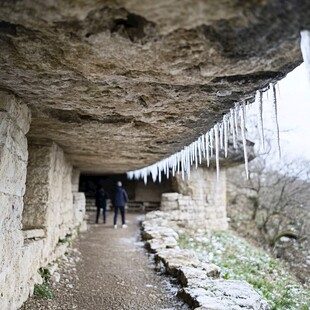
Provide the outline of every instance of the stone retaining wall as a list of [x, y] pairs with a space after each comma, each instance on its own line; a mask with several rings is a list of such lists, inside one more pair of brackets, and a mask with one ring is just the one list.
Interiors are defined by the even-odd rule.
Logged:
[[221, 277], [220, 268], [212, 264], [201, 262], [193, 251], [179, 248], [177, 241], [179, 237], [177, 232], [179, 228], [175, 221], [169, 221], [169, 212], [155, 211], [147, 214], [142, 226], [143, 229], [142, 234], [144, 240], [146, 240], [146, 246], [151, 252], [155, 253], [155, 259], [158, 265], [163, 267], [167, 273], [177, 278], [182, 286], [177, 295], [186, 302], [193, 308], [203, 310], [268, 310], [269, 307], [267, 303], [253, 288], [250, 284], [242, 281], [226, 280]]
[[21, 104], [12, 96], [5, 93], [0, 93], [0, 221], [0, 310], [17, 310], [33, 291], [34, 284], [42, 281], [37, 269], [46, 266], [66, 251], [67, 243], [63, 241], [68, 237], [76, 234], [76, 230], [83, 222], [85, 210], [85, 197], [83, 193], [77, 192], [76, 184], [73, 180], [72, 166], [61, 149], [53, 143], [38, 144], [37, 140], [29, 142], [29, 160], [26, 134], [30, 125], [30, 113], [26, 105]]
[[23, 298], [27, 293], [20, 287], [21, 279], [25, 274], [22, 258], [24, 257], [23, 248], [24, 241], [23, 234], [21, 230], [21, 222], [23, 207], [23, 197], [25, 190], [26, 173], [28, 156], [27, 147], [27, 140], [25, 136], [29, 129], [31, 116], [27, 106], [18, 103], [13, 96], [1, 92], [0, 95], [0, 309], [9, 310], [16, 308], [16, 302], [13, 296], [23, 295]]
[[61, 148], [52, 142], [45, 145], [37, 144], [32, 142], [29, 146], [29, 159], [25, 198], [25, 204], [22, 221], [24, 230], [42, 228], [45, 232], [44, 246], [42, 254], [42, 261], [45, 265], [50, 260], [50, 256], [54, 250], [59, 240], [65, 239], [67, 234], [71, 234], [71, 230], [83, 220], [83, 214], [77, 217], [78, 211], [74, 209], [72, 187], [72, 166], [67, 160]]
[[205, 168], [192, 169], [190, 178], [185, 178], [184, 181], [180, 175], [176, 175], [173, 181], [176, 193], [168, 193], [162, 194], [161, 205], [161, 211], [169, 211], [169, 216], [170, 220], [177, 221], [187, 227], [196, 228], [207, 228], [211, 230], [224, 230], [228, 228], [228, 225], [226, 213], [226, 173], [225, 169], [221, 170], [219, 179], [217, 179], [216, 172], [211, 169], [209, 170]]

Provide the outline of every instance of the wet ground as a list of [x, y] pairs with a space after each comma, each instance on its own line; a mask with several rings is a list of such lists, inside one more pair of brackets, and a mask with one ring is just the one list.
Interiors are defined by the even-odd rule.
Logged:
[[[71, 309], [86, 310], [109, 310], [128, 309], [141, 310], [145, 309], [164, 310], [185, 310], [190, 309], [175, 296], [177, 287], [171, 285], [171, 279], [164, 275], [155, 272], [152, 258], [146, 253], [140, 240], [139, 217], [135, 214], [127, 214], [127, 220], [128, 228], [123, 228], [114, 229], [112, 222], [112, 213], [108, 214], [107, 224], [90, 224], [90, 228], [86, 233], [82, 233], [79, 238], [73, 245], [65, 259], [60, 262], [58, 269], [51, 279], [50, 289], [54, 296], [52, 299], [34, 296], [27, 301], [21, 309], [25, 310], [58, 309], [67, 310]], [[91, 214], [91, 223], [94, 223], [94, 214]]]

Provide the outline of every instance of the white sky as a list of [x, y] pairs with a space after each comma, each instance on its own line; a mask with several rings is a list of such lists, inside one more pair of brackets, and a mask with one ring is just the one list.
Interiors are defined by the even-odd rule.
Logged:
[[[280, 130], [280, 143], [282, 156], [288, 159], [304, 158], [310, 161], [310, 82], [307, 75], [306, 69], [304, 63], [290, 73], [282, 80], [278, 83], [277, 94], [278, 121]], [[269, 100], [267, 100], [267, 94], [264, 94], [263, 116], [264, 122], [264, 128], [272, 130], [275, 139], [275, 124], [273, 121], [271, 110], [272, 105], [271, 100], [272, 93], [268, 91]], [[256, 112], [253, 107], [249, 113]], [[273, 148], [276, 149], [276, 144], [275, 142]]]
[[278, 102], [278, 114], [280, 130], [281, 146], [284, 152], [286, 152], [293, 157], [304, 157], [310, 160], [310, 84], [304, 63], [286, 76], [283, 80], [279, 82], [280, 94]]

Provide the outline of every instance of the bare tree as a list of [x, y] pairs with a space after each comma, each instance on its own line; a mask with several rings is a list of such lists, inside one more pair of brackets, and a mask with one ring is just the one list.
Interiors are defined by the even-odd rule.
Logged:
[[306, 266], [308, 262], [307, 258], [310, 254], [308, 251], [310, 245], [310, 163], [305, 160], [300, 160], [290, 161], [283, 159], [275, 171], [268, 166], [269, 157], [265, 155], [258, 157], [250, 163], [250, 176], [249, 181], [245, 179], [240, 172], [241, 167], [231, 169], [228, 173], [228, 200], [229, 204], [228, 209], [228, 214], [231, 219], [231, 226], [243, 235], [259, 241], [263, 246], [268, 247], [273, 250], [274, 254], [287, 260], [300, 278], [304, 281], [309, 277], [310, 272], [304, 272]]

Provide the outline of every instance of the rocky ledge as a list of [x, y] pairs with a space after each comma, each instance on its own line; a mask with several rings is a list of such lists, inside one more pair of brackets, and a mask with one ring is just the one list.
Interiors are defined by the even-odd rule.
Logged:
[[143, 1], [129, 0], [78, 0], [21, 1], [12, 0], [0, 2], [0, 88], [14, 95], [32, 109], [32, 123], [28, 137], [40, 141], [53, 140], [68, 154], [74, 165], [84, 172], [119, 173], [147, 166], [178, 151], [208, 130], [228, 112], [237, 101], [251, 99], [256, 90], [282, 78], [302, 61], [300, 49], [300, 29], [310, 29], [310, 0], [281, 1], [277, 0], [240, 1], [236, 0], [147, 0]]
[[208, 264], [200, 261], [195, 253], [190, 250], [181, 249], [178, 245], [178, 240], [179, 236], [177, 223], [167, 220], [167, 212], [159, 211], [155, 211], [147, 214], [142, 225], [142, 236], [146, 243], [146, 247], [154, 254], [157, 265], [162, 266], [167, 273], [177, 278], [182, 287], [178, 292], [178, 296], [195, 309], [206, 310], [251, 310], [266, 310], [270, 309], [267, 302], [255, 291], [251, 285], [244, 281], [228, 280], [221, 278], [221, 273], [220, 268], [213, 264]]

